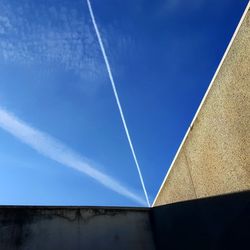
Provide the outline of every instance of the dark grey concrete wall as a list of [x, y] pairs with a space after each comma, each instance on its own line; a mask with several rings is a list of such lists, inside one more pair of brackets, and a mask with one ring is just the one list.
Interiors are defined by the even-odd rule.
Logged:
[[187, 249], [198, 250], [222, 250], [249, 249], [250, 229], [250, 191], [240, 193], [213, 197], [160, 206], [149, 209], [116, 208], [72, 207], [10, 207], [0, 206], [0, 250], [75, 250], [88, 250], [109, 249], [128, 250], [139, 249], [148, 250], [154, 249], [179, 250]]
[[2, 206], [0, 209], [0, 250], [35, 250], [47, 250], [49, 249], [54, 250], [95, 249], [93, 250], [104, 249], [127, 249], [135, 249], [150, 250], [154, 249], [154, 243], [153, 241], [148, 209], [121, 209], [115, 208], [59, 207], [8, 207]]
[[176, 203], [157, 207], [154, 207], [151, 212], [153, 225], [152, 226], [155, 237], [156, 247], [160, 250], [182, 250], [186, 249], [197, 250], [237, 250], [250, 249], [250, 191], [232, 194]]

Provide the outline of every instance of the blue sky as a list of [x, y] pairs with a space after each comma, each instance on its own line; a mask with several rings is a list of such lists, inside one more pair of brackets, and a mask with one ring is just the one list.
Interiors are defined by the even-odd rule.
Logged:
[[[103, 57], [85, 0], [0, 0], [0, 204], [69, 205], [146, 206], [142, 188], [134, 160], [126, 136]], [[149, 198], [152, 203], [182, 139], [195, 113], [245, 8], [248, 1], [228, 0], [190, 0], [186, 1], [174, 0], [139, 0], [135, 1], [107, 0], [103, 1], [91, 0], [92, 5], [98, 27], [103, 41], [128, 127], [145, 183]]]

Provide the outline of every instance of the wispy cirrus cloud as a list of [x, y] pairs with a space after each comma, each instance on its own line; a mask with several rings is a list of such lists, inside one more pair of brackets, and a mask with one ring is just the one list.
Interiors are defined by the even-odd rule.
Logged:
[[32, 126], [21, 120], [13, 114], [0, 106], [0, 128], [1, 128], [24, 143], [29, 146], [42, 155], [63, 165], [69, 167], [86, 175], [90, 177], [107, 188], [117, 193], [135, 201], [145, 206], [145, 201], [138, 195], [129, 190], [128, 188], [115, 179], [109, 175], [100, 171], [96, 168], [94, 163], [85, 157], [80, 155], [61, 142], [49, 135], [32, 127]]
[[[59, 69], [59, 75], [63, 71], [72, 75], [73, 82], [72, 87], [76, 87], [84, 92], [88, 94], [96, 93], [103, 85], [108, 76], [105, 67], [102, 56], [85, 2], [81, 0], [71, 1], [65, 0], [59, 1], [48, 1], [50, 0], [38, 1], [29, 0], [21, 1], [0, 0], [0, 64], [5, 63], [10, 65], [15, 64], [27, 66], [39, 66], [39, 75], [46, 76], [46, 74], [52, 74]], [[113, 41], [112, 48], [112, 57], [116, 57], [123, 56], [131, 44], [131, 37], [122, 33], [119, 28], [111, 24], [102, 31], [105, 35], [104, 37], [112, 37], [108, 42]], [[122, 68], [121, 63], [117, 66]]]
[[98, 88], [103, 81], [101, 80], [106, 74], [101, 55], [93, 29], [91, 29], [89, 17], [84, 15], [84, 5], [80, 1], [73, 4], [68, 1], [61, 1], [60, 4], [52, 1], [12, 1], [2, 0], [0, 3], [0, 62], [10, 64], [14, 63], [29, 66], [40, 65], [51, 70], [56, 69], [60, 69], [75, 75], [88, 87], [90, 83], [97, 86], [91, 86], [91, 89]]
[[0, 34], [5, 34], [9, 28], [11, 28], [10, 22], [8, 18], [9, 17], [3, 16], [1, 16], [0, 14]]

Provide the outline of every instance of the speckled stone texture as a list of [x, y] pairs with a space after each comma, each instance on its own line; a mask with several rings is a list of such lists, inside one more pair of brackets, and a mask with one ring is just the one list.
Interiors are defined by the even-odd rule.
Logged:
[[248, 11], [220, 69], [197, 117], [184, 143], [168, 177], [155, 202], [155, 206], [174, 202], [246, 190], [250, 190], [250, 118], [250, 9], [248, 4]]

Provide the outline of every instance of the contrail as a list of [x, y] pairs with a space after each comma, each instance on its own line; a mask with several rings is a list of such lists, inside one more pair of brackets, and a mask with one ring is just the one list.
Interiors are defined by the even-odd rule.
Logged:
[[145, 206], [145, 201], [140, 197], [132, 192], [126, 187], [114, 179], [110, 176], [96, 169], [93, 162], [75, 152], [66, 145], [47, 134], [34, 128], [18, 118], [3, 108], [0, 107], [0, 128], [1, 128], [11, 134], [22, 142], [28, 145], [39, 153], [57, 162], [87, 175], [111, 190], [135, 201]]
[[115, 97], [119, 110], [120, 114], [123, 124], [127, 137], [132, 154], [137, 168], [140, 179], [144, 192], [147, 202], [147, 203], [150, 208], [150, 204], [149, 200], [145, 186], [143, 178], [141, 172], [140, 168], [134, 149], [130, 136], [126, 123], [123, 112], [121, 106], [116, 88], [111, 69], [106, 53], [104, 47], [101, 37], [101, 36], [96, 23], [95, 18], [90, 1], [91, 0], [87, 0], [87, 3], [90, 14], [92, 21], [98, 40], [103, 56], [106, 66], [108, 73], [112, 86]]

